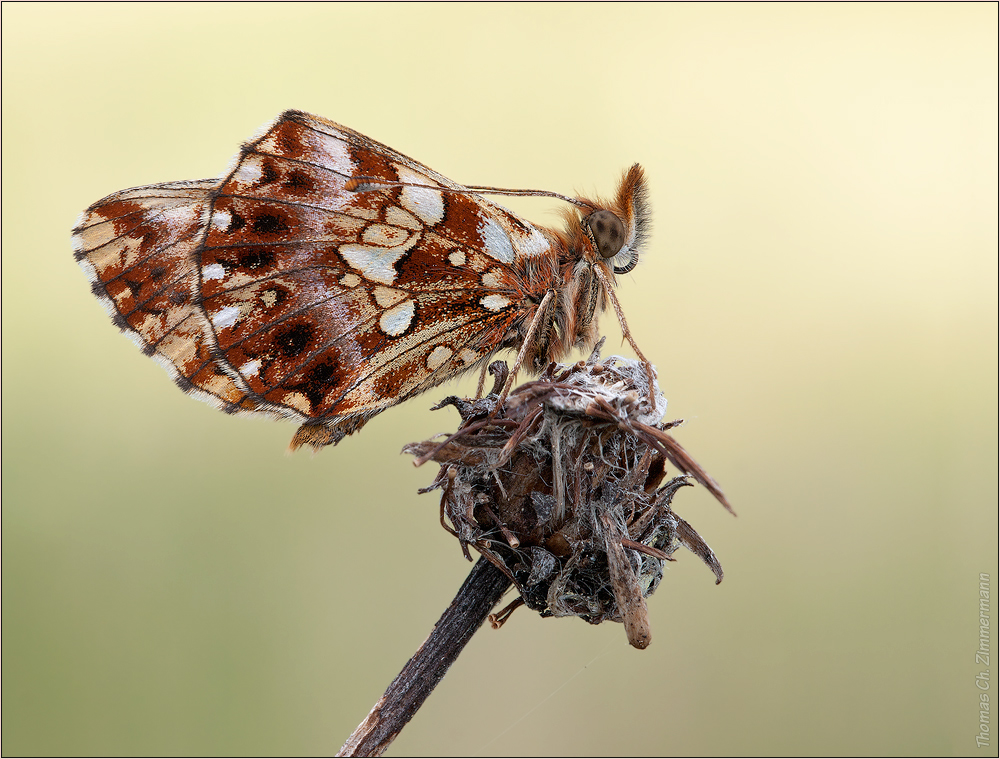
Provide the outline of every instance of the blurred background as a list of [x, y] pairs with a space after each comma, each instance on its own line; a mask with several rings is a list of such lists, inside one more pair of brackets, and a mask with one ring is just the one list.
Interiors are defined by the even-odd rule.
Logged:
[[[292, 425], [225, 416], [185, 396], [111, 324], [72, 258], [69, 233], [82, 208], [115, 190], [147, 183], [218, 176], [245, 139], [287, 107], [343, 122], [463, 183], [611, 195], [623, 169], [638, 160], [649, 174], [655, 229], [646, 258], [618, 289], [637, 343], [657, 366], [671, 416], [688, 420], [675, 436], [723, 486], [739, 516], [729, 516], [703, 489], [682, 490], [673, 504], [715, 550], [727, 573], [720, 587], [695, 555], [680, 553], [650, 604], [654, 642], [646, 652], [631, 649], [620, 625], [545, 618], [521, 609], [501, 631], [482, 630], [390, 751], [394, 755], [919, 754], [996, 755], [996, 745], [978, 750], [979, 573], [988, 573], [995, 606], [997, 558], [997, 5], [983, 4], [640, 5], [3, 4], [2, 479], [3, 749], [4, 755], [327, 754], [336, 751], [433, 626], [471, 567], [438, 523], [438, 495], [416, 495], [436, 474], [397, 454], [403, 445], [455, 427], [455, 412], [427, 410], [444, 395], [474, 391], [474, 378], [441, 388], [382, 415], [334, 450], [285, 456]], [[509, 206], [539, 223], [558, 223], [555, 201], [510, 199]], [[613, 318], [604, 317], [611, 352], [629, 354]]]

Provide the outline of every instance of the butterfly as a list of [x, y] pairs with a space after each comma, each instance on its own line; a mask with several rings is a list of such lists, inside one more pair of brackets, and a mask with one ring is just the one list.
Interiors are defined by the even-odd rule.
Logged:
[[[638, 163], [625, 172], [613, 201], [572, 198], [554, 193], [460, 185], [388, 147], [346, 127], [300, 111], [287, 111], [247, 142], [221, 178], [158, 184], [116, 192], [86, 209], [73, 231], [75, 256], [116, 325], [166, 368], [184, 391], [227, 412], [260, 414], [298, 422], [291, 448], [335, 444], [382, 411], [460, 374], [481, 369], [500, 351], [517, 350], [516, 366], [537, 373], [575, 348], [590, 349], [597, 339], [597, 317], [610, 301], [630, 343], [647, 366], [652, 388], [652, 369], [633, 341], [614, 291], [615, 275], [633, 270], [650, 229], [646, 179]], [[483, 194], [552, 196], [570, 204], [562, 231], [534, 225], [488, 199]]]

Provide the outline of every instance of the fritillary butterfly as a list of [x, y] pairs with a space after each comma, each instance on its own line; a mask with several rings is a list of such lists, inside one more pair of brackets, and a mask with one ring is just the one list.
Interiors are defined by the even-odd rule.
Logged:
[[[377, 413], [460, 374], [484, 367], [499, 350], [519, 350], [516, 364], [536, 373], [574, 348], [591, 348], [597, 336], [597, 316], [610, 301], [635, 349], [613, 290], [615, 275], [634, 268], [649, 227], [644, 174], [637, 164], [625, 172], [614, 201], [604, 202], [540, 192], [462, 186], [382, 144], [327, 119], [288, 110], [242, 147], [231, 168], [218, 179], [164, 183], [117, 192], [87, 208], [73, 232], [76, 257], [117, 326], [166, 367], [182, 390], [227, 412], [262, 414], [293, 420], [300, 425], [291, 444], [320, 448], [354, 432]], [[485, 198], [482, 193], [553, 196], [572, 203], [563, 231], [535, 226]]]

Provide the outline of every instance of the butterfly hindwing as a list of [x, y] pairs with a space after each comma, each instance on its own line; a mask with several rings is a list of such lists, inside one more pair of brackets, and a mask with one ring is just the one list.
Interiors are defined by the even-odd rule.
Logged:
[[[459, 187], [429, 169], [351, 131], [293, 112], [245, 147], [237, 163], [216, 191], [200, 256], [201, 300], [218, 354], [252, 395], [266, 405], [288, 408], [311, 420], [368, 416], [463, 371], [497, 348], [495, 335], [506, 335], [519, 314], [519, 283], [510, 266], [515, 248], [496, 219], [498, 208], [467, 195], [437, 191], [434, 186]], [[359, 176], [408, 185], [355, 193], [345, 190], [346, 181]]]

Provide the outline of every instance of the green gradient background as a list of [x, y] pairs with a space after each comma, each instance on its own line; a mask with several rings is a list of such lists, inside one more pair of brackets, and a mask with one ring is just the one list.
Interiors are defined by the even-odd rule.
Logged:
[[[469, 391], [471, 383], [447, 386], [384, 414], [334, 450], [286, 457], [290, 425], [224, 416], [184, 396], [110, 324], [72, 259], [68, 233], [83, 207], [113, 191], [143, 183], [217, 176], [243, 140], [286, 107], [307, 110], [347, 124], [462, 182], [609, 194], [623, 168], [639, 160], [649, 173], [656, 229], [646, 259], [618, 288], [636, 339], [657, 367], [684, 445], [721, 482], [740, 516], [732, 519], [702, 489], [682, 491], [674, 505], [714, 547], [727, 572], [721, 587], [695, 556], [682, 554], [651, 602], [653, 645], [644, 653], [629, 648], [621, 626], [541, 619], [521, 610], [501, 632], [482, 631], [391, 750], [395, 755], [792, 754], [977, 754], [978, 573], [997, 571], [997, 5], [394, 6], [284, 5], [4, 5], [3, 15], [3, 754], [325, 754], [336, 750], [426, 634], [470, 568], [437, 521], [437, 496], [415, 494], [435, 473], [397, 455], [402, 445], [452, 427], [455, 412], [426, 410], [444, 394]], [[542, 224], [556, 221], [548, 200], [509, 204]], [[620, 343], [613, 317], [603, 319], [611, 346]]]

